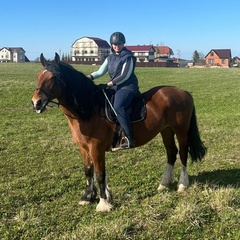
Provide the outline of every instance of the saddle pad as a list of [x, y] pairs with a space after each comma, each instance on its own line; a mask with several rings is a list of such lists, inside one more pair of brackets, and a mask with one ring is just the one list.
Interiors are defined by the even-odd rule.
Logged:
[[[145, 102], [141, 94], [140, 96], [135, 97], [132, 102], [130, 106], [127, 110], [128, 113], [130, 117], [130, 121], [133, 123], [134, 122], [138, 122], [144, 119], [146, 115], [146, 109]], [[112, 122], [113, 123], [118, 123], [116, 116], [106, 98], [105, 101], [105, 114], [108, 120]], [[113, 106], [114, 99], [114, 95], [108, 94], [108, 98], [112, 105]]]

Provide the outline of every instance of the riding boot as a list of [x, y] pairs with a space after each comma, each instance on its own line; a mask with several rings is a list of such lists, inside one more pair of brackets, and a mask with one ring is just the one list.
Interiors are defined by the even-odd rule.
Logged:
[[123, 137], [120, 144], [120, 148], [123, 149], [127, 149], [135, 147], [135, 141], [132, 135], [128, 135], [128, 136]]

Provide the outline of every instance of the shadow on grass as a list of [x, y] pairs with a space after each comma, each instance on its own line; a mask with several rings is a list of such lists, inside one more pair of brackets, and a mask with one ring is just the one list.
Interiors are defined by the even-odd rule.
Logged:
[[191, 182], [197, 182], [203, 184], [209, 183], [212, 184], [224, 187], [226, 187], [230, 185], [236, 188], [239, 188], [240, 186], [240, 169], [230, 169], [226, 170], [222, 170], [206, 171], [198, 174], [198, 175], [189, 177]]

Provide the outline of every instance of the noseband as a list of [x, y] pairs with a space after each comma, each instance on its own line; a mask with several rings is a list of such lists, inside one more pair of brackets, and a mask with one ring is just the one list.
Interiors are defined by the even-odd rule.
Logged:
[[[51, 93], [49, 93], [42, 88], [43, 87], [37, 86], [35, 89], [35, 91], [39, 90], [44, 93], [47, 97], [47, 100], [49, 103], [52, 96], [54, 91], [52, 86], [52, 88], [50, 92]], [[55, 85], [54, 83], [53, 87]]]
[[58, 103], [51, 101], [51, 97], [52, 97], [54, 91], [53, 86], [54, 88], [55, 82], [52, 87], [50, 92], [49, 93], [41, 87], [39, 86], [38, 85], [35, 89], [36, 92], [38, 90], [42, 92], [46, 95], [47, 99], [42, 105], [41, 109], [44, 109], [48, 104], [48, 103], [52, 102], [56, 104], [58, 104]]

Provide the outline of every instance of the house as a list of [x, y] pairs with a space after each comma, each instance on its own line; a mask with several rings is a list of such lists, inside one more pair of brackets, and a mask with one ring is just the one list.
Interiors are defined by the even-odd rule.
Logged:
[[[76, 40], [71, 47], [71, 57], [72, 61], [77, 61], [83, 64], [101, 64], [105, 59], [111, 52], [111, 47], [108, 42], [102, 39], [95, 37], [86, 37], [86, 36]], [[137, 45], [129, 46], [125, 45], [125, 47], [131, 51], [136, 58], [136, 63], [147, 63], [155, 61], [156, 53], [156, 48], [152, 45]], [[158, 52], [158, 57], [170, 58], [170, 56], [174, 54], [171, 48], [164, 46], [159, 46], [157, 50]], [[172, 61], [172, 59], [169, 60]], [[165, 61], [166, 63], [166, 58]]]
[[78, 39], [73, 43], [71, 47], [71, 51], [72, 61], [81, 61], [86, 62], [84, 61], [93, 62], [102, 61], [110, 54], [111, 48], [107, 41], [94, 37], [83, 37]]
[[215, 66], [230, 67], [231, 54], [231, 50], [229, 49], [213, 49], [205, 56], [206, 64], [211, 66]]
[[167, 46], [155, 46], [155, 51], [156, 49], [155, 56], [155, 61], [158, 61], [162, 59], [163, 58], [171, 58], [171, 56], [175, 54], [173, 53], [172, 49]]
[[25, 54], [25, 50], [23, 48], [19, 47], [4, 47], [0, 49], [0, 62], [16, 62], [21, 63], [25, 62], [26, 57]]
[[153, 46], [154, 45], [139, 45], [135, 46], [126, 46], [126, 48], [130, 50], [136, 58], [136, 62], [153, 62], [154, 60], [154, 56], [155, 50]]
[[233, 63], [240, 63], [240, 58], [238, 56], [234, 56], [236, 57], [233, 57]]

